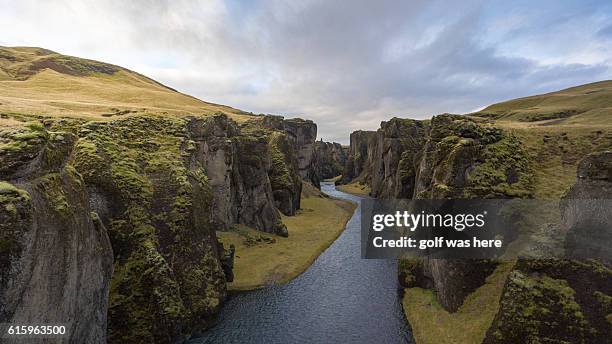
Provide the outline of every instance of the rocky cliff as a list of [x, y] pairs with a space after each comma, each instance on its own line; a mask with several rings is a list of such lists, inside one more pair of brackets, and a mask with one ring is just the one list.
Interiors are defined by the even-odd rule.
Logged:
[[315, 142], [315, 154], [317, 158], [317, 164], [316, 164], [318, 176], [322, 179], [330, 179], [341, 175], [346, 164], [347, 158], [346, 150], [338, 143], [323, 142], [323, 140]]
[[283, 123], [284, 129], [289, 135], [289, 139], [293, 146], [298, 158], [298, 171], [300, 176], [305, 180], [310, 182], [317, 187], [320, 188], [320, 178], [317, 173], [317, 157], [314, 147], [317, 135], [317, 127], [315, 123], [310, 120], [305, 120], [298, 118], [293, 119], [285, 119]]
[[91, 343], [106, 343], [107, 304], [113, 260], [113, 253], [106, 229], [89, 205], [87, 189], [83, 178], [67, 161], [77, 138], [74, 134], [62, 131], [47, 131], [39, 123], [31, 123], [23, 128], [0, 131], [0, 236], [0, 322], [20, 324], [65, 324], [69, 335], [64, 341], [68, 343], [86, 342]]
[[[612, 152], [590, 154], [578, 166], [577, 181], [561, 202], [562, 223], [545, 232], [552, 236], [547, 242], [554, 243], [572, 259], [547, 258], [538, 260], [523, 258], [518, 260], [506, 279], [499, 305], [499, 311], [487, 333], [485, 343], [553, 342], [604, 343], [610, 337], [611, 289], [612, 274], [609, 265], [612, 219], [609, 203], [600, 201], [612, 196]], [[351, 137], [351, 152], [346, 166], [343, 183], [356, 179], [371, 186], [371, 195], [380, 198], [413, 198], [428, 199], [451, 198], [532, 198], [534, 193], [534, 175], [530, 159], [522, 142], [511, 133], [487, 122], [454, 115], [434, 116], [431, 121], [415, 121], [395, 118], [382, 124], [378, 132], [355, 132]], [[434, 289], [437, 300], [443, 308], [451, 312], [457, 311], [468, 295], [480, 287], [496, 267], [496, 261], [479, 260], [413, 259], [399, 261], [399, 279], [402, 286]]]
[[[612, 194], [612, 152], [602, 152], [589, 155], [579, 163], [577, 181], [566, 194], [560, 205], [562, 221], [551, 234], [560, 237], [565, 254], [569, 259], [550, 258], [537, 260], [520, 258], [506, 281], [500, 303], [500, 309], [487, 334], [485, 343], [544, 342], [557, 343], [569, 342], [576, 343], [608, 343], [612, 332], [612, 272], [609, 259], [612, 240], [612, 209], [609, 205]], [[555, 238], [549, 238], [553, 243]]]
[[287, 132], [267, 128], [258, 120], [239, 126], [223, 114], [206, 117], [178, 117], [134, 116], [108, 122], [89, 122], [73, 119], [44, 120], [44, 126], [39, 122], [0, 131], [0, 229], [0, 308], [0, 322], [69, 323], [71, 336], [65, 342], [168, 343], [182, 335], [207, 326], [225, 298], [225, 273], [231, 265], [214, 232], [238, 223], [280, 235], [288, 235], [278, 209], [291, 216], [299, 208], [301, 187], [297, 154], [293, 149], [296, 139]]
[[368, 182], [370, 179], [368, 172], [369, 172], [369, 155], [371, 154], [374, 147], [376, 132], [359, 130], [351, 133], [350, 136], [350, 143], [348, 151], [348, 157], [342, 175], [342, 179], [338, 182], [345, 184], [357, 179], [364, 182]]
[[[405, 198], [424, 199], [495, 198], [532, 197], [532, 181], [527, 157], [518, 140], [512, 135], [490, 125], [481, 125], [464, 116], [443, 114], [434, 117], [428, 122], [394, 118], [387, 122], [382, 122], [378, 132], [356, 132], [351, 135], [351, 154], [345, 170], [351, 175], [358, 173], [358, 179], [371, 185], [371, 195], [380, 198]], [[400, 272], [403, 281], [409, 286], [431, 287], [436, 290], [438, 300], [442, 306], [451, 311], [457, 310], [467, 296], [484, 282], [496, 265], [491, 261], [453, 261], [438, 259], [428, 259], [421, 262], [400, 265], [405, 268]]]
[[389, 121], [381, 123], [381, 128], [377, 131], [370, 150], [373, 154], [369, 155], [369, 174], [371, 178], [371, 196], [379, 198], [412, 198], [414, 190], [417, 168], [422, 156], [423, 147], [426, 142], [429, 126], [422, 121], [394, 118]]

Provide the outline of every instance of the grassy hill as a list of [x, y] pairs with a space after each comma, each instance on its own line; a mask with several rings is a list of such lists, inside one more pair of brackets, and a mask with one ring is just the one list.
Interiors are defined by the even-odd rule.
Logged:
[[140, 74], [118, 66], [80, 58], [62, 55], [46, 49], [26, 47], [0, 47], [0, 114], [5, 114], [0, 121], [0, 125], [14, 125], [14, 119], [8, 118], [7, 114], [78, 117], [88, 119], [106, 119], [138, 113], [169, 115], [198, 114], [208, 115], [220, 111], [240, 122], [251, 115], [231, 107], [205, 102], [191, 96], [185, 95]]
[[559, 198], [575, 180], [577, 162], [590, 152], [612, 149], [612, 81], [608, 80], [583, 85], [545, 94], [510, 100], [489, 106], [481, 111], [467, 115], [482, 121], [488, 121], [511, 131], [520, 138], [530, 155], [536, 178], [536, 198]]
[[510, 100], [489, 106], [473, 115], [498, 120], [504, 120], [526, 122], [548, 121], [557, 124], [609, 124], [612, 120], [612, 79], [569, 88], [555, 92]]

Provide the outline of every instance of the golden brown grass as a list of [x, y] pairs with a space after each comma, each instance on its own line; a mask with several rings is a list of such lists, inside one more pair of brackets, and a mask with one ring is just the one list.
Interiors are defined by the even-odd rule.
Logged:
[[362, 184], [359, 182], [352, 182], [348, 184], [338, 185], [335, 187], [340, 191], [359, 196], [369, 196], [371, 190], [370, 186], [366, 184]]
[[570, 124], [608, 124], [612, 119], [612, 80], [607, 80], [569, 88], [554, 92], [511, 100], [491, 105], [478, 113], [495, 115], [499, 119], [504, 119], [517, 121], [531, 121], [544, 119], [561, 118], [559, 122]]
[[[301, 208], [296, 216], [283, 216], [283, 221], [287, 226], [289, 233], [289, 237], [285, 238], [267, 234], [250, 229], [242, 228], [228, 232], [217, 232], [219, 239], [226, 247], [230, 244], [236, 245], [236, 253], [234, 269], [235, 278], [234, 282], [227, 285], [230, 290], [250, 290], [260, 288], [266, 285], [286, 283], [304, 272], [321, 253], [340, 235], [354, 211], [356, 205], [350, 202], [319, 196], [303, 197]], [[274, 243], [262, 242], [250, 247], [246, 246], [244, 241], [246, 235], [254, 237], [262, 236], [275, 239]]]
[[209, 115], [217, 112], [221, 112], [238, 121], [243, 121], [251, 118], [250, 114], [225, 106], [205, 102], [171, 89], [135, 72], [119, 67], [94, 61], [70, 57], [35, 48], [10, 48], [0, 47], [0, 113], [16, 113], [28, 115], [65, 116], [99, 120], [127, 116], [133, 113], [145, 113], [167, 115]]
[[499, 308], [499, 302], [504, 284], [508, 275], [514, 266], [514, 262], [503, 262], [497, 268], [487, 279], [485, 284], [467, 297], [463, 305], [454, 313], [449, 313], [439, 304], [433, 291], [419, 288], [406, 289], [403, 299], [404, 312], [411, 326], [413, 335], [417, 344], [441, 344], [452, 343], [481, 344]]
[[585, 124], [575, 125], [564, 124], [548, 125], [539, 125], [516, 122], [499, 121], [497, 124], [507, 129], [520, 138], [529, 155], [535, 178], [535, 197], [539, 199], [559, 199], [563, 194], [576, 180], [576, 169], [579, 162], [583, 157], [592, 152], [612, 149], [612, 122], [607, 125], [589, 125]]

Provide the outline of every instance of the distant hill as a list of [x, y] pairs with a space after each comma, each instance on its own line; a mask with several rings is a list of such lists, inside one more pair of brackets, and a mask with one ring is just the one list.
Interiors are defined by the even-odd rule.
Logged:
[[114, 65], [91, 60], [63, 55], [46, 49], [29, 47], [0, 47], [0, 113], [13, 113], [29, 115], [72, 116], [97, 119], [110, 118], [137, 113], [180, 115], [185, 114], [211, 114], [217, 112], [222, 112], [239, 121], [251, 117], [248, 113], [226, 106], [205, 102], [193, 97], [179, 92], [156, 81], [130, 70]]
[[470, 115], [505, 121], [536, 122], [545, 121], [562, 124], [602, 124], [606, 125], [612, 123], [612, 80], [607, 80], [570, 88], [545, 94], [515, 99], [491, 105], [484, 109]]

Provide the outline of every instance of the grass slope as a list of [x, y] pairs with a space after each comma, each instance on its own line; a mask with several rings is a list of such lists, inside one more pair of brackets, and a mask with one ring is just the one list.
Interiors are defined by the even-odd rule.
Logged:
[[498, 120], [506, 120], [526, 122], [532, 122], [548, 120], [566, 124], [585, 124], [589, 125], [604, 124], [609, 125], [612, 120], [612, 80], [607, 80], [574, 87], [555, 92], [516, 99], [494, 104], [474, 114], [478, 116], [492, 118]]
[[356, 181], [357, 182], [352, 182], [348, 184], [344, 184], [338, 185], [336, 186], [338, 190], [351, 194], [358, 196], [364, 196], [369, 197], [371, 190], [370, 186], [366, 184], [361, 184], [360, 182]]
[[288, 217], [283, 215], [283, 221], [287, 226], [289, 234], [288, 238], [269, 235], [243, 227], [227, 232], [217, 232], [218, 239], [227, 247], [231, 244], [236, 245], [236, 254], [234, 266], [235, 281], [227, 285], [229, 290], [248, 290], [260, 288], [266, 285], [273, 284], [285, 283], [296, 277], [306, 270], [319, 255], [341, 234], [354, 211], [356, 205], [350, 202], [325, 197], [317, 190], [308, 183], [304, 183], [301, 207], [296, 216]]
[[484, 285], [468, 296], [457, 312], [451, 314], [438, 304], [434, 291], [417, 288], [405, 289], [403, 300], [404, 311], [411, 325], [416, 344], [440, 344], [453, 343], [476, 344], [482, 343], [487, 331], [499, 309], [499, 302], [506, 278], [514, 266], [514, 262], [503, 262], [496, 269], [487, 279]]
[[489, 121], [512, 132], [519, 137], [529, 154], [532, 167], [535, 174], [535, 197], [545, 199], [557, 199], [575, 182], [577, 162], [590, 152], [612, 149], [612, 81], [608, 80], [574, 87], [555, 92], [512, 100], [492, 105], [479, 112], [470, 114], [475, 119]]
[[0, 113], [6, 114], [1, 122], [6, 122], [9, 114], [77, 117], [87, 119], [101, 119], [128, 116], [133, 113], [143, 113], [167, 115], [206, 115], [221, 112], [238, 121], [242, 121], [249, 118], [250, 114], [222, 105], [208, 103], [176, 91], [140, 74], [118, 66], [80, 58], [62, 55], [45, 49], [25, 47], [0, 47]]

